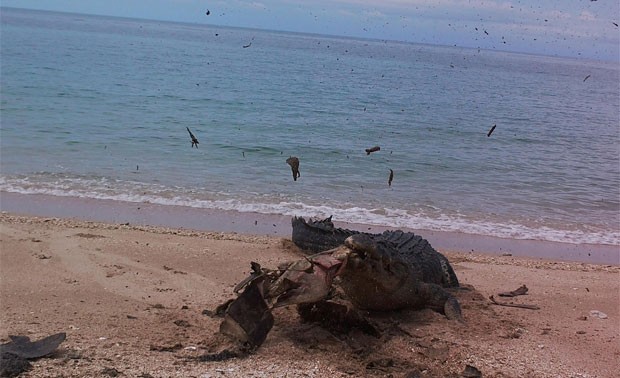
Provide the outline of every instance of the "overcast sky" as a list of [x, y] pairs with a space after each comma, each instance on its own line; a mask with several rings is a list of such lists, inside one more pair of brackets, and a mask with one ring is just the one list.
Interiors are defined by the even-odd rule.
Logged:
[[139, 18], [313, 33], [437, 44], [585, 58], [600, 60], [620, 61], [620, 30], [617, 25], [620, 21], [620, 2], [616, 0], [491, 0], [276, 0], [272, 1], [228, 0], [209, 1], [203, 0], [2, 0], [3, 6]]

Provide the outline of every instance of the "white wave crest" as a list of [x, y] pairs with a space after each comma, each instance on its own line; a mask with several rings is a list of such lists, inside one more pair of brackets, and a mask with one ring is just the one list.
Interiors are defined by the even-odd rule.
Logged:
[[582, 228], [582, 229], [555, 227], [539, 224], [532, 226], [513, 221], [495, 221], [484, 219], [474, 219], [461, 214], [447, 214], [439, 212], [439, 209], [429, 207], [429, 211], [419, 211], [415, 212], [402, 209], [380, 208], [369, 209], [357, 206], [348, 206], [341, 204], [325, 204], [317, 205], [299, 202], [277, 201], [252, 196], [252, 198], [233, 198], [224, 193], [198, 193], [194, 190], [166, 187], [134, 182], [117, 182], [113, 180], [100, 178], [94, 179], [58, 177], [34, 180], [28, 177], [10, 178], [0, 176], [0, 190], [8, 192], [112, 200], [137, 203], [145, 202], [162, 205], [269, 214], [323, 218], [333, 215], [341, 222], [372, 225], [382, 227], [437, 231], [446, 231], [518, 239], [530, 239], [574, 243], [620, 245], [620, 232]]

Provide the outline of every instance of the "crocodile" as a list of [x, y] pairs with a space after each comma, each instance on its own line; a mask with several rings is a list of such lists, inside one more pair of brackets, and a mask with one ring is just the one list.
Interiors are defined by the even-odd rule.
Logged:
[[334, 284], [338, 285], [355, 308], [371, 311], [386, 311], [428, 308], [444, 314], [448, 319], [464, 322], [459, 303], [447, 289], [436, 283], [423, 281], [423, 266], [403, 260], [394, 251], [394, 244], [386, 240], [376, 239], [370, 234], [355, 233], [345, 239], [342, 245], [280, 266], [277, 270], [267, 269], [252, 261], [252, 274], [235, 287], [235, 292], [243, 291], [237, 298], [221, 306], [224, 310], [224, 319], [220, 326], [220, 332], [237, 340], [252, 349], [261, 345], [274, 323], [272, 309], [285, 306], [298, 305], [301, 312], [311, 313], [323, 306], [324, 302], [331, 302]]
[[344, 256], [344, 267], [339, 270], [338, 275], [340, 279], [339, 284], [348, 298], [357, 308], [375, 311], [386, 311], [410, 308], [414, 309], [427, 308], [443, 313], [447, 318], [462, 321], [462, 317], [459, 302], [443, 287], [439, 283], [424, 281], [424, 271], [427, 264], [417, 264], [414, 259], [402, 259], [399, 253], [395, 253], [394, 244], [385, 239], [377, 238], [365, 233], [358, 233], [346, 238], [343, 245], [349, 250]]
[[[303, 318], [321, 319], [330, 323], [345, 319], [345, 323], [354, 323], [372, 331], [373, 327], [355, 312], [351, 312], [333, 301], [333, 284], [338, 285], [354, 308], [370, 311], [386, 311], [428, 308], [444, 314], [448, 319], [464, 322], [458, 300], [451, 294], [449, 288], [459, 287], [458, 280], [447, 259], [431, 247], [427, 241], [414, 234], [396, 231], [373, 234], [335, 228], [330, 218], [314, 222], [295, 217], [293, 221], [293, 242], [301, 248], [311, 252], [302, 259], [280, 265], [276, 270], [263, 268], [257, 263], [251, 262], [252, 273], [234, 288], [235, 293], [244, 290], [237, 298], [222, 305], [224, 318], [220, 326], [220, 333], [242, 343], [243, 347], [253, 351], [263, 343], [274, 322], [271, 310], [278, 307], [296, 305]], [[206, 360], [217, 360], [239, 355], [228, 350], [207, 356]]]
[[417, 276], [422, 282], [436, 284], [446, 288], [454, 288], [459, 287], [459, 281], [447, 258], [433, 248], [427, 240], [416, 234], [399, 230], [391, 231], [375, 234], [334, 227], [331, 216], [322, 220], [306, 220], [302, 217], [292, 217], [292, 240], [295, 245], [309, 254], [316, 253], [335, 248], [344, 244], [346, 239], [351, 236], [360, 234], [365, 235], [380, 245], [386, 256], [399, 259], [415, 268]]

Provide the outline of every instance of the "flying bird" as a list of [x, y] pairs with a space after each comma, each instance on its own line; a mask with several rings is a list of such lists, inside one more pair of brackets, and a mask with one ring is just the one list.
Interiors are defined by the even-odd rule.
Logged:
[[584, 82], [589, 78], [592, 76], [589, 74], [583, 79], [583, 83]]
[[487, 135], [487, 138], [488, 136], [489, 138], [495, 129], [496, 127], [495, 123], [489, 131]]
[[391, 186], [391, 184], [393, 180], [394, 174], [393, 170], [391, 169], [389, 169], [390, 171], [388, 182], [388, 186], [392, 187]]
[[369, 155], [373, 152], [379, 151], [380, 150], [380, 146], [376, 146], [366, 149], [365, 150], [367, 154], [368, 155]]
[[287, 164], [291, 166], [291, 168], [293, 176], [294, 181], [298, 181], [296, 179], [300, 177], [299, 166], [299, 159], [294, 156], [290, 156], [286, 161]]
[[189, 134], [192, 141], [192, 147], [194, 147], [198, 148], [199, 141], [197, 139], [194, 135], [187, 126], [186, 128]]
[[246, 45], [241, 46], [244, 48], [248, 48], [252, 45], [252, 41], [253, 41], [255, 37], [252, 37], [250, 42]]

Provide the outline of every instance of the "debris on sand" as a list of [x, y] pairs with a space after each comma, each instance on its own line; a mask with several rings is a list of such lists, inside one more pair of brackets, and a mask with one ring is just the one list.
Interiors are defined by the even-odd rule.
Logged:
[[0, 345], [0, 377], [14, 377], [31, 368], [29, 359], [34, 359], [46, 356], [55, 351], [58, 347], [66, 338], [65, 332], [49, 336], [35, 342], [31, 342], [29, 336], [9, 336], [10, 342]]
[[162, 352], [175, 352], [183, 348], [183, 346], [181, 343], [177, 343], [173, 345], [151, 345], [149, 349], [149, 350], [153, 351]]
[[465, 369], [464, 370], [461, 375], [462, 377], [467, 378], [481, 378], [482, 374], [480, 370], [475, 367], [471, 365], [466, 365]]
[[263, 296], [264, 288], [263, 289], [264, 277], [258, 277], [251, 281], [239, 297], [228, 306], [224, 319], [220, 326], [220, 332], [225, 335], [231, 336], [242, 343], [248, 344], [252, 349], [262, 345], [274, 323], [274, 318]]
[[590, 317], [593, 317], [601, 319], [606, 319], [608, 318], [607, 314], [604, 313], [598, 310], [591, 310], [589, 313]]
[[536, 310], [540, 310], [540, 307], [536, 305], [518, 304], [509, 303], [503, 302], [499, 302], [495, 299], [493, 295], [492, 294], [489, 298], [493, 304], [502, 306], [520, 308]]
[[506, 297], [512, 297], [522, 295], [526, 295], [528, 291], [528, 289], [526, 285], [522, 285], [522, 286], [515, 290], [508, 292], [503, 292], [498, 294], [499, 296]]
[[101, 370], [101, 374], [103, 375], [106, 375], [112, 377], [116, 377], [120, 375], [122, 373], [115, 368], [105, 367]]
[[31, 342], [29, 336], [9, 336], [11, 340], [9, 343], [1, 344], [0, 347], [0, 354], [9, 353], [28, 359], [32, 359], [46, 356], [55, 351], [58, 347], [66, 338], [66, 333], [62, 332], [62, 333], [55, 334], [34, 342]]
[[32, 367], [31, 363], [26, 359], [11, 353], [2, 353], [0, 356], [0, 377], [16, 377], [26, 371], [30, 370]]

